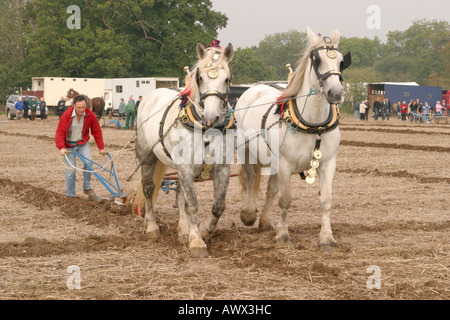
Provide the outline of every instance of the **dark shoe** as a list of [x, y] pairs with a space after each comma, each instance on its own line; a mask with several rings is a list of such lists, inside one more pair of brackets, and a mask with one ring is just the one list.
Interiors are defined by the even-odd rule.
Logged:
[[87, 189], [89, 190], [84, 190], [84, 193], [89, 196], [94, 196], [97, 194], [91, 189]]

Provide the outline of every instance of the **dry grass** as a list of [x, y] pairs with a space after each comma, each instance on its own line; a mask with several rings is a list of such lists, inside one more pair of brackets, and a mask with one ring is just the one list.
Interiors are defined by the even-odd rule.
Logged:
[[[292, 178], [293, 202], [289, 219], [294, 249], [277, 249], [273, 242], [274, 232], [259, 233], [255, 227], [245, 228], [238, 218], [243, 199], [237, 178], [232, 178], [227, 198], [227, 209], [220, 222], [215, 236], [208, 245], [210, 256], [204, 259], [192, 259], [185, 245], [178, 243], [176, 234], [177, 214], [173, 208], [174, 194], [160, 195], [157, 205], [157, 215], [163, 237], [156, 243], [147, 240], [143, 233], [143, 219], [131, 215], [128, 207], [119, 207], [109, 203], [95, 204], [82, 197], [69, 202], [64, 195], [64, 175], [52, 139], [58, 119], [52, 117], [47, 123], [15, 121], [0, 125], [0, 162], [9, 164], [0, 170], [0, 299], [186, 299], [203, 300], [243, 299], [280, 300], [343, 299], [347, 300], [366, 299], [432, 299], [447, 300], [450, 296], [450, 231], [449, 200], [447, 191], [450, 174], [444, 153], [438, 148], [434, 151], [415, 150], [406, 146], [429, 141], [428, 147], [444, 147], [450, 145], [449, 125], [416, 126], [395, 121], [388, 124], [353, 122], [349, 117], [342, 122], [342, 139], [347, 142], [340, 147], [334, 190], [332, 225], [339, 248], [331, 254], [322, 254], [317, 247], [320, 219], [317, 185], [307, 186], [297, 177]], [[120, 180], [126, 189], [134, 186], [126, 180], [136, 166], [132, 151], [125, 151], [115, 162]], [[199, 220], [210, 214], [212, 187], [210, 181], [197, 184], [200, 207]], [[106, 144], [113, 150], [129, 141], [133, 133], [107, 128], [104, 132]], [[67, 267], [77, 265], [81, 272], [81, 290], [70, 290], [67, 286]], [[366, 269], [374, 264], [381, 270], [381, 289], [368, 289], [367, 282], [371, 274]], [[414, 138], [409, 143], [404, 137], [404, 129]], [[392, 148], [399, 133], [403, 140]], [[365, 140], [369, 147], [362, 147], [355, 144]], [[271, 219], [275, 223], [278, 216], [277, 209]], [[94, 188], [101, 193], [102, 185], [96, 184]]]

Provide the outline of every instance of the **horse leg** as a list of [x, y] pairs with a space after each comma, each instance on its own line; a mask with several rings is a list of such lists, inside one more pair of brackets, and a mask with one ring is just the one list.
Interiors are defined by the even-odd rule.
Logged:
[[156, 240], [160, 237], [160, 231], [156, 223], [156, 219], [153, 208], [153, 203], [152, 199], [155, 186], [153, 178], [155, 171], [157, 160], [156, 156], [152, 153], [145, 161], [141, 163], [141, 170], [143, 190], [146, 198], [146, 203], [145, 207], [146, 211], [144, 223], [145, 223], [147, 237], [151, 239]]
[[189, 224], [189, 249], [193, 257], [204, 257], [208, 256], [207, 247], [201, 236], [196, 217], [198, 210], [198, 203], [194, 187], [194, 179], [195, 173], [192, 166], [185, 165], [180, 167], [178, 171], [179, 179], [182, 188], [183, 194], [185, 201], [185, 210], [187, 215], [187, 219]]
[[216, 230], [217, 224], [226, 207], [225, 202], [226, 198], [226, 194], [229, 182], [230, 172], [230, 165], [216, 165], [212, 174], [214, 189], [215, 200], [212, 209], [212, 214], [207, 220], [200, 224], [200, 230], [203, 240], [207, 242], [211, 239], [215, 230]]
[[244, 181], [243, 183], [245, 188], [246, 197], [246, 201], [244, 207], [241, 211], [240, 217], [242, 222], [247, 226], [252, 226], [255, 222], [257, 218], [256, 197], [256, 177], [257, 175], [255, 171], [257, 165], [247, 164], [242, 164], [243, 177]]
[[180, 183], [179, 183], [176, 190], [176, 196], [179, 212], [179, 221], [177, 229], [179, 243], [187, 244], [189, 243], [189, 239], [190, 225], [189, 223], [185, 205], [184, 191], [182, 188]]
[[269, 231], [274, 229], [274, 228], [270, 221], [270, 215], [273, 211], [273, 205], [274, 199], [277, 194], [279, 190], [278, 181], [277, 175], [275, 174], [270, 176], [268, 183], [266, 195], [266, 199], [263, 211], [260, 218], [259, 226], [259, 230], [264, 231]]
[[280, 216], [279, 221], [276, 227], [276, 235], [275, 240], [276, 246], [283, 247], [288, 247], [292, 246], [291, 238], [289, 235], [287, 218], [288, 214], [288, 210], [290, 206], [292, 201], [292, 197], [290, 187], [291, 172], [288, 166], [282, 167], [281, 168], [281, 164], [278, 175], [280, 191], [279, 203], [280, 211]]
[[331, 221], [330, 216], [331, 216], [332, 198], [332, 184], [335, 172], [336, 164], [335, 158], [334, 161], [330, 161], [327, 165], [320, 165], [318, 172], [320, 179], [319, 178], [320, 198], [320, 203], [322, 215], [322, 220], [321, 229], [319, 237], [319, 248], [324, 252], [331, 252], [335, 250], [338, 245], [333, 236], [331, 225]]

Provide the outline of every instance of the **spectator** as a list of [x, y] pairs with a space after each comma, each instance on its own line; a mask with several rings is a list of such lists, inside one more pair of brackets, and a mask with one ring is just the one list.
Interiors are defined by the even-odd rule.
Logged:
[[389, 100], [389, 98], [387, 98], [386, 97], [385, 102], [387, 105], [388, 106], [387, 111], [387, 118], [389, 121], [390, 116], [393, 112], [393, 108]]
[[66, 101], [65, 102], [64, 97], [61, 97], [57, 104], [57, 110], [59, 118], [60, 120], [62, 115], [65, 111], [65, 109], [66, 105], [65, 107]]
[[134, 130], [134, 123], [136, 116], [137, 111], [136, 106], [131, 96], [126, 107], [126, 118], [125, 129], [127, 130], [129, 129]]
[[437, 101], [435, 107], [435, 111], [437, 115], [442, 115], [443, 113], [443, 109], [444, 109], [440, 101]]
[[412, 101], [409, 106], [410, 112], [410, 122], [412, 122], [414, 121], [416, 124], [418, 120], [418, 115], [417, 117], [418, 111], [418, 106], [417, 101], [413, 100]]
[[401, 113], [401, 119], [402, 121], [406, 121], [406, 119], [408, 112], [408, 104], [407, 106], [406, 101], [403, 101], [403, 102], [400, 107]]
[[401, 105], [402, 105], [400, 101], [398, 101], [396, 105], [395, 111], [397, 112], [397, 119], [399, 119], [400, 120], [402, 116], [401, 109]]
[[373, 105], [374, 119], [375, 120], [377, 121], [381, 106], [379, 99], [380, 98], [377, 98]]
[[16, 113], [17, 120], [21, 120], [22, 116], [23, 118], [24, 113], [23, 108], [24, 110], [24, 105], [22, 99], [23, 101], [22, 97], [19, 97], [19, 98], [15, 105]]
[[366, 110], [367, 108], [368, 110], [367, 104], [366, 106], [365, 101], [360, 102], [362, 103], [358, 103], [359, 107], [360, 120], [363, 121], [367, 118], [365, 116]]
[[36, 119], [36, 115], [38, 104], [38, 103], [33, 96], [29, 104], [30, 114], [30, 120], [33, 121]]
[[427, 101], [426, 101], [422, 109], [423, 110], [422, 112], [424, 116], [423, 118], [429, 120], [430, 116], [430, 110], [431, 108]]
[[41, 98], [40, 101], [39, 105], [40, 109], [40, 114], [41, 120], [47, 119], [47, 118], [46, 101], [45, 103], [44, 98]]
[[382, 121], [384, 121], [386, 117], [389, 122], [389, 105], [387, 101], [387, 99], [383, 99], [383, 101], [380, 105], [381, 107], [382, 117]]
[[366, 99], [364, 104], [366, 105], [365, 118], [366, 121], [368, 121], [370, 108], [370, 105], [367, 99]]
[[[357, 120], [360, 116], [360, 104], [357, 100], [354, 105], [355, 115], [355, 120]], [[365, 115], [365, 110], [364, 113]]]
[[27, 97], [26, 97], [24, 102], [23, 100], [23, 108], [24, 114], [23, 118], [26, 119], [29, 117], [29, 98]]
[[[64, 112], [59, 121], [55, 136], [55, 143], [60, 155], [65, 156], [65, 162], [67, 167], [65, 175], [66, 179], [67, 197], [75, 197], [76, 171], [73, 167], [76, 167], [76, 154], [65, 152], [75, 150], [90, 161], [92, 157], [89, 141], [91, 132], [94, 138], [100, 153], [103, 153], [104, 146], [103, 137], [100, 125], [97, 118], [93, 112], [87, 108], [86, 98], [80, 95], [73, 98], [74, 106]], [[91, 188], [91, 179], [92, 173], [85, 164], [83, 170], [83, 192], [89, 196], [95, 196], [94, 192]]]
[[136, 103], [136, 108], [137, 110], [143, 98], [142, 96], [139, 96], [138, 101]]
[[119, 120], [125, 119], [125, 110], [126, 106], [123, 98], [120, 98], [119, 111]]
[[419, 98], [417, 99], [416, 100], [418, 108], [418, 111], [416, 111], [420, 114], [422, 114], [423, 109], [423, 105], [420, 101]]

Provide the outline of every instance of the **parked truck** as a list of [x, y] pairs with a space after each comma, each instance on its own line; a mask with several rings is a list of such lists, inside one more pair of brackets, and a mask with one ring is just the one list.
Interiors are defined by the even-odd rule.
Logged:
[[[21, 94], [34, 95], [39, 98], [43, 97], [46, 102], [49, 109], [55, 111], [58, 101], [63, 97], [66, 99], [67, 92], [72, 89], [91, 98], [100, 97], [105, 98], [105, 113], [112, 115], [117, 115], [121, 97], [126, 103], [131, 95], [136, 102], [139, 96], [145, 96], [153, 90], [159, 88], [167, 88], [179, 90], [179, 79], [174, 77], [153, 77], [131, 78], [99, 79], [101, 78], [74, 78], [52, 77], [32, 77], [32, 90], [24, 91]], [[66, 106], [72, 102], [69, 100]]]
[[167, 88], [175, 90], [179, 90], [179, 79], [174, 77], [151, 77], [149, 78], [127, 78], [107, 79], [104, 86], [105, 112], [109, 115], [117, 115], [119, 109], [120, 99], [123, 98], [126, 104], [131, 96], [136, 102], [140, 96], [144, 97], [152, 91], [159, 88]]
[[31, 92], [22, 92], [35, 95], [40, 98], [43, 97], [46, 102], [49, 109], [55, 110], [59, 100], [63, 97], [66, 98], [67, 92], [72, 89], [91, 98], [104, 96], [104, 88], [106, 79], [90, 78], [74, 78], [52, 77], [32, 77], [32, 85]]

